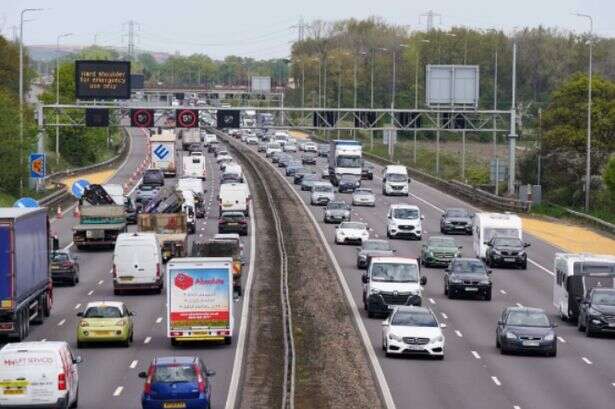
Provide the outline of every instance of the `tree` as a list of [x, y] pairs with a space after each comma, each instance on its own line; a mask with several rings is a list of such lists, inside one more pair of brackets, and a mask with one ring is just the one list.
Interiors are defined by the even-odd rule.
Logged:
[[605, 183], [613, 201], [615, 201], [615, 155], [612, 155], [607, 164], [604, 171], [603, 176], [604, 183]]

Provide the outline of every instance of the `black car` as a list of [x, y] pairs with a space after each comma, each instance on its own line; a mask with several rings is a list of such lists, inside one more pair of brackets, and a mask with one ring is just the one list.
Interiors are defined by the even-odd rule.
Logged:
[[494, 237], [489, 241], [484, 243], [487, 245], [485, 260], [487, 265], [491, 267], [508, 266], [518, 267], [522, 269], [527, 269], [527, 255], [525, 248], [530, 246], [530, 244], [522, 242], [521, 240], [515, 237]]
[[456, 296], [467, 295], [475, 297], [481, 296], [485, 301], [490, 301], [492, 296], [492, 282], [490, 277], [491, 271], [486, 269], [485, 265], [481, 260], [472, 258], [454, 258], [445, 270], [444, 279], [444, 293], [450, 300]]
[[468, 210], [461, 208], [450, 208], [445, 210], [444, 214], [441, 216], [440, 225], [440, 232], [443, 234], [447, 234], [458, 233], [471, 235], [473, 227], [472, 215]]
[[286, 168], [285, 172], [286, 176], [293, 176], [299, 171], [303, 171], [303, 166], [300, 162], [296, 161], [291, 161]]
[[368, 267], [372, 257], [387, 257], [392, 256], [397, 252], [392, 247], [389, 241], [377, 239], [371, 239], [361, 242], [361, 247], [357, 248], [357, 268], [361, 269], [365, 269]]
[[125, 198], [125, 205], [124, 205], [126, 212], [126, 218], [127, 224], [137, 224], [137, 214], [138, 214], [137, 210], [132, 201], [130, 197]]
[[216, 141], [211, 141], [207, 146], [207, 151], [210, 153], [215, 153], [216, 151], [217, 146], [218, 146]]
[[283, 154], [282, 156], [281, 154], [278, 160], [278, 167], [285, 168], [288, 166], [292, 159], [290, 156], [290, 155]]
[[317, 161], [316, 160], [316, 154], [311, 152], [307, 152], [302, 154], [302, 163], [306, 165], [308, 164], [311, 165], [316, 165]]
[[320, 181], [320, 179], [317, 174], [307, 174], [302, 178], [301, 185], [301, 190], [304, 191], [311, 191], [313, 184]]
[[293, 182], [295, 185], [299, 185], [303, 179], [304, 175], [305, 175], [309, 172], [307, 170], [303, 168], [303, 169], [296, 171], [293, 176]]
[[161, 169], [148, 169], [143, 173], [142, 185], [160, 186], [164, 186], [164, 175]]
[[136, 204], [146, 204], [152, 199], [160, 193], [160, 188], [156, 185], [149, 185], [141, 184], [137, 189], [135, 197]]
[[599, 333], [615, 333], [615, 289], [611, 288], [594, 288], [587, 293], [587, 295], [581, 303], [579, 307], [578, 326], [579, 331], [585, 331], [586, 336], [590, 337]]
[[373, 165], [365, 161], [362, 161], [361, 178], [361, 179], [368, 180], [373, 180], [373, 173], [374, 169]]
[[544, 310], [536, 308], [522, 307], [508, 307], [503, 312], [498, 321], [496, 332], [496, 348], [499, 348], [502, 354], [517, 352], [523, 352], [540, 353], [554, 357], [557, 355], [557, 337], [554, 328], [556, 325], [552, 323]]
[[76, 256], [71, 256], [70, 252], [58, 250], [52, 252], [50, 255], [50, 264], [51, 276], [54, 283], [68, 283], [74, 287], [79, 281], [79, 265], [77, 261], [78, 257]]
[[237, 233], [244, 236], [248, 235], [248, 223], [247, 218], [243, 212], [223, 212], [219, 218], [218, 229], [218, 233]]
[[203, 150], [202, 145], [199, 143], [193, 143], [189, 145], [188, 146], [186, 150], [190, 153], [197, 152], [201, 152], [202, 154]]
[[318, 147], [318, 156], [321, 157], [327, 157], [330, 149], [329, 145], [324, 144], [320, 144]]
[[355, 191], [355, 189], [359, 188], [361, 184], [360, 182], [360, 178], [356, 176], [352, 175], [342, 175], [338, 183], [338, 191], [341, 193], [349, 192], [351, 193]]

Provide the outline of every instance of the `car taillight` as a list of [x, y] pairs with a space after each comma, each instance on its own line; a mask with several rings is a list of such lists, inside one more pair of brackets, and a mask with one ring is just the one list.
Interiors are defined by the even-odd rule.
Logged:
[[58, 376], [58, 390], [63, 391], [67, 389], [66, 378], [66, 377], [65, 373], [60, 373]]
[[160, 278], [161, 274], [160, 265], [160, 263], [157, 263], [156, 266], [156, 277], [157, 279]]
[[247, 221], [245, 220], [241, 220], [240, 219], [239, 224], [243, 225], [247, 224]]
[[66, 262], [63, 262], [62, 266], [65, 267], [69, 268], [72, 267], [73, 263], [72, 265], [72, 262], [68, 261], [64, 261]]
[[225, 222], [225, 220], [221, 219], [219, 219], [218, 223], [220, 224], [224, 224]]
[[144, 394], [150, 394], [152, 389], [152, 381], [155, 370], [153, 365], [149, 367], [148, 371], [148, 375], [145, 382], [144, 387]]
[[237, 261], [233, 262], [233, 272], [236, 273], [240, 273], [241, 271], [241, 263], [240, 261]]
[[206, 389], [206, 383], [205, 379], [202, 374], [201, 369], [198, 365], [193, 365], [197, 377], [198, 387], [199, 393], [204, 393]]
[[113, 264], [112, 272], [112, 276], [114, 279], [117, 278], [117, 268], [115, 264]]

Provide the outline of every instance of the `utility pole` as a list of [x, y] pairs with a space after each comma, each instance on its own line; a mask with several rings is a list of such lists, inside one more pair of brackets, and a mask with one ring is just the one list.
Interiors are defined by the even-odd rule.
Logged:
[[[497, 121], [494, 115], [493, 122], [493, 154], [495, 166], [495, 193], [496, 197], [499, 193], [499, 165], [497, 147], [497, 133], [496, 129]], [[494, 78], [493, 101], [493, 107], [494, 111], [497, 110], [497, 94], [498, 86], [497, 88], [498, 76], [498, 51], [496, 47], [495, 51], [494, 62]]]
[[419, 17], [419, 25], [422, 17], [425, 17], [426, 21], [426, 31], [430, 31], [434, 29], [434, 17], [438, 17], [441, 25], [442, 20], [441, 18], [441, 14], [436, 13], [432, 10], [430, 10], [425, 13], [421, 14]]
[[[353, 68], [353, 106], [356, 112], [357, 102], [357, 57], [355, 53], [353, 56], [354, 61]], [[356, 139], [356, 129], [353, 129], [353, 139]]]
[[[59, 105], [60, 101], [60, 78], [59, 57], [59, 53], [60, 39], [66, 37], [71, 36], [73, 33], [65, 33], [57, 36], [56, 57], [56, 105]], [[56, 135], [55, 146], [56, 164], [59, 164], [60, 153], [59, 150], [59, 114], [57, 109], [56, 112], [56, 127], [55, 131]]]
[[[338, 86], [337, 105], [338, 111], [337, 115], [339, 115], [339, 111], [341, 108], [341, 103], [342, 81], [342, 59], [340, 55], [339, 59], [338, 70]], [[339, 140], [341, 132], [338, 126], [338, 129], [337, 134]]]
[[514, 197], [515, 191], [515, 176], [516, 168], [515, 170], [516, 141], [518, 136], [516, 130], [516, 69], [517, 45], [516, 34], [513, 38], [512, 74], [512, 80], [511, 117], [510, 119], [511, 125], [510, 133], [508, 137], [509, 141], [509, 164], [508, 187], [508, 194]]
[[138, 23], [133, 20], [130, 20], [126, 23], [128, 28], [128, 55], [131, 62], [135, 56], [135, 45], [137, 33], [139, 31], [140, 27], [139, 23]]

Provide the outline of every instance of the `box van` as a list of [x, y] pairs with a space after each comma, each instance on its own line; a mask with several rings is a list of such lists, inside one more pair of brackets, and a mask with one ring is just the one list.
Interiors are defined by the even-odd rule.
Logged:
[[191, 155], [189, 156], [184, 156], [182, 160], [183, 160], [183, 177], [190, 177], [199, 178], [205, 180], [206, 176], [205, 161], [205, 157], [198, 155]]
[[473, 247], [476, 257], [483, 259], [486, 257], [486, 251], [488, 247], [485, 243], [490, 241], [494, 236], [503, 237], [513, 237], [522, 240], [522, 220], [516, 215], [508, 213], [475, 213], [473, 223]]
[[242, 183], [244, 182], [243, 173], [241, 166], [237, 164], [234, 163], [230, 163], [225, 166], [225, 168], [222, 176], [223, 180], [225, 175], [236, 175], [237, 179]]
[[147, 232], [123, 233], [118, 236], [115, 246], [113, 258], [113, 280], [114, 294], [119, 295], [125, 290], [142, 290], [153, 289], [159, 294], [162, 289], [163, 283], [161, 267], [162, 265], [161, 248], [155, 233]]
[[383, 174], [383, 178], [382, 195], [401, 195], [408, 196], [409, 192], [408, 191], [409, 180], [406, 166], [396, 165], [389, 165], [385, 167]]
[[78, 401], [79, 380], [77, 364], [81, 363], [81, 358], [73, 355], [66, 341], [47, 341], [45, 342], [31, 342], [9, 343], [0, 350], [0, 380], [0, 407], [41, 407], [66, 408], [75, 406]]
[[186, 221], [188, 233], [193, 234], [196, 230], [196, 205], [195, 196], [193, 192], [189, 190], [185, 190], [181, 192], [183, 199], [182, 210], [186, 215]]
[[247, 216], [249, 215], [248, 204], [250, 197], [249, 189], [246, 183], [229, 183], [220, 185], [219, 194], [219, 207], [220, 213], [229, 211], [242, 212]]

